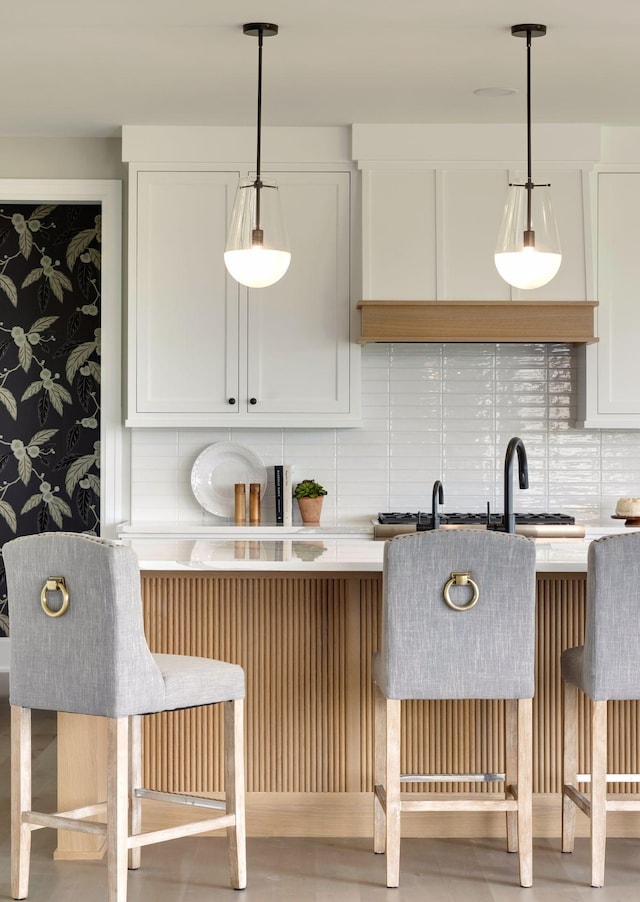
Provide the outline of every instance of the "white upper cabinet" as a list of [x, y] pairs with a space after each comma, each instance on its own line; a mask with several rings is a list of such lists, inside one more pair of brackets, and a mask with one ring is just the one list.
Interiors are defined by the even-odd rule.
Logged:
[[637, 212], [640, 207], [640, 171], [605, 171], [597, 173], [597, 256], [598, 326], [599, 342], [586, 349], [587, 362], [584, 409], [581, 413], [583, 424], [588, 427], [613, 428], [640, 428], [640, 396], [635, 365], [638, 336], [640, 332], [640, 305], [638, 301], [638, 249], [640, 245], [640, 223]]
[[356, 369], [358, 347], [351, 342], [351, 171], [273, 171], [279, 183], [292, 254], [289, 270], [279, 282], [266, 289], [247, 290], [226, 273], [223, 258], [226, 230], [239, 176], [248, 174], [248, 164], [221, 171], [213, 167], [131, 164], [130, 169], [129, 338], [129, 398], [127, 426], [321, 426], [354, 425], [359, 415], [359, 386]]
[[363, 176], [363, 297], [377, 300], [589, 300], [588, 291], [585, 217], [586, 177], [581, 169], [541, 171], [535, 173], [536, 182], [551, 182], [553, 204], [559, 228], [563, 259], [559, 273], [548, 285], [533, 291], [513, 290], [496, 272], [494, 257], [509, 181], [518, 181], [523, 174], [505, 169], [467, 167], [422, 169], [412, 168], [365, 169]]

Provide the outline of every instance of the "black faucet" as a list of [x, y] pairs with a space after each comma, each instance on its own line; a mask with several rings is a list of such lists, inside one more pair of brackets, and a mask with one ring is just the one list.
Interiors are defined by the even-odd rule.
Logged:
[[443, 486], [440, 480], [436, 480], [433, 485], [432, 494], [432, 510], [431, 529], [438, 529], [439, 527], [438, 500], [441, 505], [444, 501]]
[[529, 485], [528, 478], [528, 462], [524, 442], [518, 437], [512, 437], [507, 446], [504, 468], [504, 532], [515, 533], [515, 515], [513, 511], [512, 484], [512, 474], [514, 456], [517, 452], [518, 462], [519, 484], [520, 489], [528, 489]]

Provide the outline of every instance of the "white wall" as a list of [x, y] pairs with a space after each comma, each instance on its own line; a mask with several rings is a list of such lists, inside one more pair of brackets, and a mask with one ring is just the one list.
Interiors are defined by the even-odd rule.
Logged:
[[121, 160], [121, 140], [114, 138], [39, 138], [1, 137], [0, 142], [0, 172], [3, 178], [15, 178], [44, 179], [57, 178], [84, 179], [88, 178], [121, 179], [126, 178], [126, 169]]
[[[557, 511], [573, 514], [580, 523], [609, 522], [619, 495], [640, 495], [640, 431], [575, 430], [570, 423], [575, 412], [576, 366], [572, 351], [565, 345], [425, 344], [373, 344], [364, 346], [362, 359], [363, 427], [358, 429], [200, 430], [196, 429], [132, 430], [132, 520], [136, 522], [217, 522], [199, 507], [190, 490], [190, 471], [195, 458], [211, 441], [230, 440], [245, 444], [258, 453], [268, 468], [282, 461], [293, 464], [296, 479], [315, 477], [329, 490], [323, 513], [323, 523], [355, 524], [368, 522], [378, 511], [430, 509], [432, 482], [439, 477], [444, 483], [446, 511], [484, 511], [488, 500], [493, 510], [502, 510], [504, 452], [510, 436], [521, 435], [529, 457], [530, 489], [526, 492], [515, 491], [515, 509], [521, 511]], [[264, 519], [274, 516], [271, 485], [264, 506]]]

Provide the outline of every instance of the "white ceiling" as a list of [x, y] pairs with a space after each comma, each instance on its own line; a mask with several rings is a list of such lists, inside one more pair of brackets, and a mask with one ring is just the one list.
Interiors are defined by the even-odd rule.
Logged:
[[[548, 36], [534, 40], [532, 48], [532, 106], [534, 122], [594, 122], [640, 126], [640, 0], [391, 0], [271, 0], [48, 0], [2, 3], [0, 73], [0, 135], [48, 135], [117, 136], [121, 125], [251, 125], [256, 121], [257, 39], [242, 35], [243, 22], [266, 21], [280, 25], [280, 35], [264, 40], [263, 125], [342, 125], [354, 123], [485, 122], [525, 121], [526, 42], [510, 35], [511, 24], [546, 23]], [[474, 89], [498, 86], [519, 89], [517, 94], [500, 97], [475, 96]]]

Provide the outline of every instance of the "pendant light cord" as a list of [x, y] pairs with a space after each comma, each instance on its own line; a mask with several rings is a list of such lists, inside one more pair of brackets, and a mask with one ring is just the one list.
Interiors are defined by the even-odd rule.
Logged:
[[532, 228], [532, 192], [533, 188], [532, 177], [532, 159], [531, 136], [531, 30], [528, 29], [526, 34], [527, 58], [527, 180], [526, 184], [527, 200], [527, 227], [524, 238], [524, 242], [525, 246], [535, 246], [535, 237]]
[[[257, 113], [257, 145], [256, 178], [255, 184], [256, 190], [256, 218], [255, 231], [259, 233], [261, 231], [260, 227], [261, 215], [260, 205], [261, 175], [261, 128], [262, 106], [262, 66], [263, 44], [263, 29], [260, 27], [258, 35], [258, 90]], [[260, 239], [259, 244], [263, 243]]]

